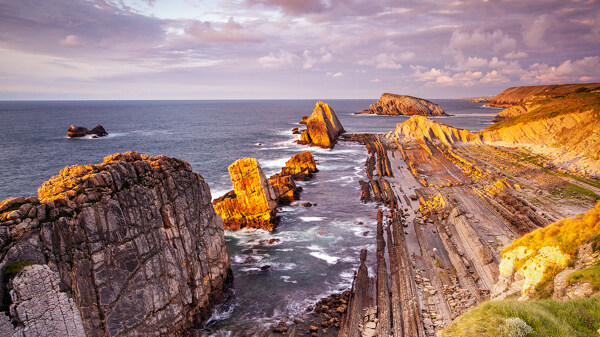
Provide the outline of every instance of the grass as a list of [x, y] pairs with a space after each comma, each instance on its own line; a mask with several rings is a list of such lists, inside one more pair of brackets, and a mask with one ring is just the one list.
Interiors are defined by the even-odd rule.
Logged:
[[557, 188], [552, 191], [553, 195], [557, 195], [562, 193], [569, 197], [581, 198], [582, 196], [590, 198], [593, 200], [600, 200], [600, 196], [590, 190], [573, 183], [568, 183], [565, 185]]
[[37, 263], [29, 261], [18, 261], [7, 266], [4, 272], [4, 275], [8, 277], [14, 276], [18, 274], [22, 269], [28, 266], [37, 264]]
[[597, 117], [600, 117], [600, 94], [593, 92], [585, 92], [583, 93], [575, 93], [560, 97], [544, 100], [536, 101], [540, 106], [534, 109], [529, 113], [513, 117], [494, 124], [485, 129], [485, 131], [492, 131], [522, 123], [527, 123], [559, 116], [565, 114], [586, 111], [593, 109]]
[[514, 300], [492, 301], [485, 302], [465, 313], [438, 334], [442, 337], [470, 336], [487, 337], [498, 337], [507, 335], [504, 330], [505, 319], [516, 317], [520, 318], [533, 328], [533, 332], [527, 335], [531, 337], [570, 336], [574, 337], [599, 336], [597, 331], [600, 327], [600, 295], [596, 295], [589, 298], [571, 300], [567, 301], [544, 300], [536, 301], [518, 301]]
[[595, 292], [600, 291], [600, 265], [594, 265], [574, 272], [568, 275], [567, 279], [567, 283], [570, 285], [578, 283], [582, 283], [589, 282], [592, 286], [592, 287]]
[[520, 246], [524, 246], [534, 250], [547, 246], [558, 246], [563, 253], [573, 255], [578, 248], [584, 243], [588, 242], [600, 232], [600, 201], [596, 206], [585, 213], [572, 218], [563, 219], [552, 224], [544, 228], [541, 228], [529, 233], [518, 239], [514, 240], [512, 244], [504, 249], [503, 253]]

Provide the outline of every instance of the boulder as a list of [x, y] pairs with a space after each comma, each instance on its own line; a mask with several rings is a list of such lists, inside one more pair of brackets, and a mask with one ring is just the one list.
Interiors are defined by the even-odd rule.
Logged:
[[291, 175], [284, 175], [283, 173], [279, 173], [274, 175], [269, 178], [269, 182], [272, 186], [279, 204], [288, 204], [295, 200], [298, 200], [301, 188], [296, 186], [294, 179]]
[[314, 158], [310, 151], [306, 151], [304, 152], [295, 154], [291, 159], [286, 162], [286, 166], [282, 168], [281, 175], [291, 175], [294, 180], [308, 180], [312, 177], [312, 173], [318, 172]]
[[[150, 157], [133, 151], [107, 156], [101, 164], [68, 166], [38, 189], [38, 198], [19, 198], [0, 203], [0, 301], [7, 304], [6, 294], [13, 294], [12, 302], [15, 309], [7, 313], [16, 326], [1, 325], [0, 330], [4, 335], [116, 336], [121, 335], [167, 336], [183, 335], [209, 317], [213, 306], [223, 299], [231, 274], [229, 254], [224, 239], [223, 223], [211, 204], [210, 189], [202, 177], [193, 171], [187, 162], [165, 156]], [[18, 217], [4, 217], [18, 207]], [[0, 314], [0, 325], [8, 317]], [[15, 331], [1, 330], [7, 327]]]
[[68, 137], [73, 138], [83, 137], [87, 135], [93, 134], [95, 139], [96, 138], [101, 137], [108, 136], [108, 134], [104, 128], [100, 125], [96, 125], [92, 130], [88, 130], [87, 128], [78, 126], [71, 124], [67, 132]]
[[[318, 101], [313, 112], [306, 120], [307, 129], [302, 132], [300, 139], [297, 143], [318, 146], [325, 148], [333, 148], [340, 134], [344, 132], [344, 130], [335, 113], [331, 107], [326, 102]], [[302, 122], [304, 121], [304, 116]]]
[[269, 230], [273, 230], [277, 221], [275, 214], [275, 208], [278, 203], [277, 196], [259, 164], [255, 158], [242, 158], [230, 165], [228, 169], [234, 190], [220, 198], [214, 200], [213, 203], [215, 210], [222, 218], [226, 229], [230, 229], [237, 230], [245, 227], [252, 228], [259, 228]]
[[409, 115], [432, 116], [448, 116], [439, 105], [427, 100], [415, 97], [404, 95], [400, 95], [385, 93], [380, 98], [380, 100], [373, 104], [367, 109], [357, 113], [358, 114], [396, 115]]

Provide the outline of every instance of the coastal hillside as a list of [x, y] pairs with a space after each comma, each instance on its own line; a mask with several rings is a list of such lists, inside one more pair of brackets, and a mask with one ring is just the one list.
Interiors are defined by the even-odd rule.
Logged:
[[528, 113], [510, 118], [494, 124], [481, 131], [482, 138], [485, 142], [494, 143], [503, 143], [509, 146], [532, 146], [532, 150], [538, 154], [553, 158], [557, 163], [565, 168], [582, 171], [588, 174], [598, 176], [600, 172], [600, 123], [600, 92], [586, 92], [570, 94], [562, 97], [540, 100], [531, 105], [525, 105]]
[[494, 300], [482, 304], [461, 316], [438, 334], [445, 337], [473, 334], [480, 336], [516, 335], [523, 336], [592, 336], [597, 334], [600, 317], [600, 202], [594, 207], [584, 214], [571, 218], [561, 220], [546, 227], [538, 229], [514, 241], [501, 252], [502, 259], [499, 266], [500, 276], [493, 293]]
[[187, 162], [161, 155], [153, 158], [133, 151], [106, 156], [102, 164], [67, 166], [38, 189], [38, 197], [16, 197], [0, 202], [0, 335], [5, 336], [135, 336], [179, 336], [209, 316], [213, 307], [222, 299], [231, 279], [230, 259], [224, 238], [223, 222], [213, 209], [209, 187], [201, 176], [193, 171]]
[[406, 95], [400, 95], [388, 93], [384, 93], [377, 102], [371, 104], [369, 108], [357, 113], [358, 114], [394, 115], [402, 115], [441, 116], [448, 116], [441, 107], [441, 106], [430, 101], [423, 99]]
[[528, 86], [513, 87], [506, 89], [499, 94], [490, 99], [488, 106], [506, 108], [511, 106], [533, 101], [563, 96], [568, 94], [580, 92], [592, 91], [600, 89], [600, 83], [581, 83], [577, 84], [562, 84], [550, 85]]

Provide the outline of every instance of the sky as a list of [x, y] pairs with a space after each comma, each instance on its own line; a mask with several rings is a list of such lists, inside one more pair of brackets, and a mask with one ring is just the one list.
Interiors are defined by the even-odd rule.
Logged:
[[493, 95], [511, 86], [585, 82], [600, 82], [600, 0], [343, 0], [240, 0], [234, 1], [202, 0], [0, 0], [0, 100], [93, 99], [291, 99], [377, 98], [385, 92], [429, 98], [452, 98]]

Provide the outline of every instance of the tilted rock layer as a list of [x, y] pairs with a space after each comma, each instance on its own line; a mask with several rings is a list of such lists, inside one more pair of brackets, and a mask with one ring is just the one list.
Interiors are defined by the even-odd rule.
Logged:
[[454, 144], [465, 143], [482, 144], [479, 135], [471, 132], [468, 130], [455, 128], [446, 124], [440, 123], [422, 116], [412, 116], [406, 121], [397, 125], [394, 135], [399, 141], [413, 141], [428, 142], [434, 144], [442, 144], [451, 148]]
[[307, 180], [311, 178], [313, 173], [318, 172], [314, 158], [310, 151], [306, 151], [304, 152], [295, 154], [292, 158], [286, 162], [286, 166], [282, 168], [281, 175], [291, 175], [294, 180]]
[[339, 135], [345, 131], [332, 108], [328, 104], [321, 101], [318, 101], [313, 112], [306, 121], [307, 129], [302, 132], [299, 143], [304, 144], [314, 145], [326, 148], [333, 148]]
[[562, 84], [550, 85], [530, 86], [512, 87], [505, 90], [491, 99], [487, 105], [493, 107], [499, 107], [506, 108], [514, 105], [518, 105], [527, 102], [543, 99], [553, 98], [577, 92], [599, 90], [600, 88], [600, 83], [581, 83], [577, 84]]
[[[77, 316], [70, 301], [76, 304], [86, 336], [146, 335], [151, 336], [180, 334], [207, 317], [215, 303], [221, 299], [228, 280], [231, 276], [229, 255], [224, 240], [223, 222], [212, 207], [209, 187], [198, 173], [194, 173], [187, 162], [165, 156], [149, 157], [133, 151], [106, 157], [103, 164], [67, 167], [37, 190], [40, 197], [6, 199], [0, 205], [0, 269], [2, 273], [2, 294], [12, 286], [16, 294], [17, 315], [10, 315], [18, 330], [41, 326], [76, 326]], [[27, 295], [54, 299], [64, 316], [51, 316], [64, 322], [46, 322], [46, 316], [28, 315], [22, 316], [20, 312], [36, 312], [27, 305]], [[24, 267], [13, 280], [5, 271], [24, 261], [50, 267]], [[36, 289], [19, 288], [19, 279], [25, 284], [36, 282], [37, 277], [52, 286]], [[57, 293], [55, 274], [60, 278], [61, 290], [70, 300]], [[3, 295], [2, 303], [9, 304], [10, 300]]]
[[367, 109], [358, 113], [361, 114], [395, 115], [410, 115], [433, 116], [448, 116], [439, 105], [424, 99], [414, 97], [405, 95], [400, 95], [385, 93], [380, 97], [380, 100], [373, 104]]
[[213, 201], [216, 212], [222, 217], [226, 229], [232, 229], [236, 230], [246, 227], [273, 230], [276, 223], [275, 212], [275, 208], [278, 202], [277, 197], [271, 185], [267, 179], [259, 164], [255, 158], [242, 158], [230, 165], [228, 169], [235, 190]]

